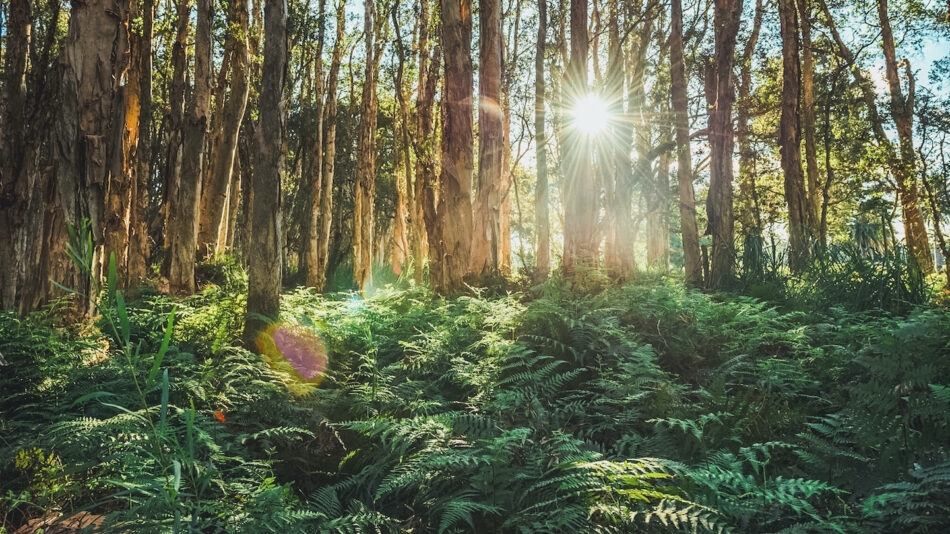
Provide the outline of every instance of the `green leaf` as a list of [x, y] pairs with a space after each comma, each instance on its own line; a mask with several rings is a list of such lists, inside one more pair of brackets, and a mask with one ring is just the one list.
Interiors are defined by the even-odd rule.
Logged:
[[168, 318], [166, 329], [161, 346], [155, 356], [152, 367], [148, 376], [147, 385], [151, 385], [154, 380], [161, 365], [168, 348], [173, 329], [175, 310], [173, 309]]

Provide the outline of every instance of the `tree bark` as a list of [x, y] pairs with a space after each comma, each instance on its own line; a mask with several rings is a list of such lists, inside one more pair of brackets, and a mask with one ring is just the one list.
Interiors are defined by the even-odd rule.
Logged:
[[508, 191], [507, 174], [504, 170], [505, 157], [504, 126], [504, 115], [501, 98], [502, 54], [502, 12], [499, 0], [480, 0], [479, 9], [480, 22], [479, 81], [479, 104], [478, 119], [479, 141], [479, 164], [476, 186], [469, 271], [479, 277], [495, 272], [500, 268], [501, 254], [501, 208]]
[[682, 11], [681, 0], [671, 0], [671, 28], [670, 49], [671, 71], [671, 96], [674, 119], [677, 150], [677, 177], [681, 225], [680, 230], [683, 244], [685, 279], [689, 287], [700, 287], [703, 282], [693, 184], [688, 115], [687, 86], [685, 63], [683, 55]]
[[868, 110], [870, 126], [879, 147], [884, 150], [887, 163], [897, 182], [897, 191], [901, 206], [907, 244], [913, 262], [924, 274], [933, 271], [929, 242], [920, 207], [914, 170], [914, 160], [912, 139], [913, 97], [906, 102], [901, 90], [893, 39], [888, 17], [886, 0], [881, 0], [878, 4], [879, 17], [881, 21], [888, 81], [891, 92], [892, 116], [896, 124], [900, 121], [901, 125], [897, 128], [901, 146], [901, 155], [897, 153], [886, 132], [877, 105], [877, 95], [872, 82], [856, 62], [854, 56], [841, 37], [825, 0], [818, 0], [820, 8], [826, 17], [829, 30], [842, 58], [850, 65], [852, 74]]
[[266, 0], [264, 11], [264, 57], [259, 105], [260, 118], [256, 129], [257, 155], [255, 159], [251, 186], [252, 198], [250, 220], [254, 231], [249, 234], [248, 253], [248, 285], [247, 312], [244, 334], [245, 343], [250, 347], [256, 337], [267, 325], [267, 320], [277, 320], [279, 313], [282, 266], [281, 261], [281, 191], [284, 159], [282, 150], [284, 131], [283, 93], [285, 84], [288, 52], [287, 29], [287, 5], [285, 0]]
[[199, 227], [197, 242], [199, 255], [209, 255], [222, 251], [224, 247], [218, 238], [222, 224], [226, 225], [226, 207], [228, 203], [229, 186], [235, 165], [239, 135], [245, 112], [250, 88], [248, 75], [249, 51], [248, 37], [249, 29], [247, 0], [230, 0], [228, 4], [228, 29], [225, 46], [230, 59], [230, 86], [221, 108], [220, 123], [220, 134], [213, 146], [210, 158], [210, 172], [201, 192]]
[[[590, 167], [590, 141], [587, 135], [569, 121], [564, 126], [564, 212], [564, 238], [563, 269], [566, 276], [573, 276], [578, 268], [583, 269], [595, 268], [598, 264], [599, 245], [596, 241], [596, 229], [599, 200], [597, 181]], [[588, 91], [588, 0], [571, 0], [570, 15], [570, 61], [567, 68], [566, 91], [570, 102], [586, 96]]]
[[[123, 162], [122, 139], [125, 105], [120, 84], [129, 63], [128, 19], [130, 4], [92, 0], [86, 3], [73, 5], [70, 15], [68, 32], [62, 51], [61, 113], [56, 125], [55, 142], [58, 188], [66, 220], [78, 227], [82, 219], [89, 219], [95, 251], [91, 267], [91, 278], [101, 278], [105, 258], [112, 252], [120, 253], [120, 237], [115, 227], [119, 220], [118, 214], [106, 212], [107, 207], [115, 205], [105, 197], [121, 189]], [[92, 312], [95, 300], [88, 277], [78, 276], [76, 290], [89, 298], [82, 305], [85, 312]]]
[[536, 270], [536, 280], [541, 281], [547, 278], [550, 267], [550, 245], [549, 192], [547, 172], [547, 143], [545, 125], [545, 96], [544, 59], [546, 43], [547, 5], [546, 0], [538, 0], [539, 19], [537, 45], [535, 60], [535, 139], [537, 170], [535, 201], [536, 230], [537, 235]]
[[472, 9], [471, 0], [442, 0], [442, 42], [445, 59], [445, 71], [443, 95], [443, 120], [440, 189], [438, 195], [436, 242], [430, 242], [430, 280], [436, 291], [451, 292], [462, 288], [462, 278], [468, 269], [473, 226], [471, 192], [473, 165], [473, 69], [471, 57]]
[[742, 0], [715, 0], [714, 15], [715, 37], [715, 51], [713, 61], [707, 68], [706, 97], [709, 108], [708, 117], [708, 132], [710, 147], [710, 186], [706, 205], [709, 224], [706, 233], [712, 235], [712, 254], [708, 286], [713, 289], [722, 289], [734, 279], [735, 254], [734, 243], [734, 224], [732, 187], [733, 175], [732, 158], [734, 146], [734, 133], [732, 119], [732, 109], [735, 98], [732, 70], [735, 47], [742, 8]]
[[934, 270], [929, 240], [920, 205], [917, 183], [917, 168], [913, 140], [913, 124], [915, 100], [915, 84], [908, 59], [901, 61], [905, 68], [908, 87], [908, 95], [903, 94], [893, 35], [890, 25], [887, 0], [878, 0], [877, 4], [882, 36], [882, 42], [886, 68], [886, 76], [890, 92], [891, 111], [896, 127], [899, 139], [899, 159], [895, 157], [894, 175], [897, 182], [907, 246], [917, 268], [924, 273], [930, 273]]
[[317, 264], [314, 270], [315, 279], [313, 287], [321, 291], [325, 289], [329, 254], [329, 247], [333, 216], [333, 188], [336, 150], [337, 90], [339, 71], [343, 53], [345, 34], [345, 2], [341, 1], [337, 6], [336, 17], [336, 34], [326, 86], [326, 101], [324, 107], [324, 116], [322, 121], [325, 127], [324, 138], [324, 151], [322, 164], [319, 218], [317, 228]]
[[778, 0], [783, 48], [783, 84], [779, 133], [779, 141], [784, 179], [785, 198], [789, 214], [789, 266], [792, 272], [799, 273], [807, 268], [809, 257], [808, 236], [809, 206], [806, 191], [801, 159], [801, 142], [799, 120], [799, 107], [801, 92], [801, 75], [800, 66], [797, 11], [793, 0]]
[[32, 24], [32, 8], [29, 0], [11, 0], [6, 23], [2, 95], [0, 114], [0, 161], [0, 253], [0, 309], [7, 310], [14, 309], [17, 297], [19, 264], [21, 260], [20, 240], [32, 187], [27, 169], [28, 157], [24, 143], [25, 113], [27, 61], [30, 55]]
[[376, 87], [377, 58], [375, 54], [376, 16], [374, 0], [364, 0], [365, 65], [362, 92], [360, 126], [357, 151], [356, 188], [355, 194], [353, 255], [354, 280], [362, 293], [371, 285], [374, 242], [374, 227], [376, 135], [377, 96]]
[[814, 81], [814, 55], [811, 34], [812, 18], [811, 0], [797, 0], [800, 20], [801, 42], [801, 127], [805, 150], [806, 186], [808, 219], [807, 224], [810, 239], [817, 236], [820, 223], [820, 212], [822, 200], [822, 190], [819, 180], [819, 166], [817, 157], [816, 134], [816, 111]]
[[318, 272], [318, 238], [319, 214], [321, 199], [324, 141], [323, 109], [324, 105], [323, 52], [325, 33], [325, 0], [319, 0], [319, 26], [317, 40], [313, 57], [308, 63], [307, 68], [308, 75], [302, 83], [306, 85], [306, 96], [302, 103], [306, 110], [307, 119], [305, 130], [301, 136], [302, 140], [301, 152], [305, 162], [301, 171], [299, 194], [303, 196], [303, 206], [298, 247], [299, 257], [299, 267], [306, 286], [315, 287], [320, 280]]
[[169, 291], [174, 294], [189, 295], [196, 290], [194, 273], [195, 269], [201, 188], [201, 179], [206, 162], [204, 156], [205, 137], [209, 126], [211, 95], [211, 30], [212, 0], [197, 0], [197, 21], [195, 35], [195, 81], [191, 97], [193, 108], [183, 124], [181, 156], [181, 168], [175, 201], [170, 207], [167, 231], [169, 235]]
[[744, 234], [761, 235], [762, 225], [755, 187], [755, 164], [756, 154], [752, 143], [749, 123], [751, 116], [750, 109], [752, 105], [751, 82], [752, 57], [757, 43], [764, 11], [763, 0], [756, 0], [755, 11], [750, 36], [745, 45], [740, 61], [740, 77], [738, 86], [736, 139], [739, 153], [739, 200], [736, 207], [736, 216]]
[[[127, 256], [127, 287], [135, 288], [147, 277], [150, 254], [148, 214], [151, 177], [151, 163], [152, 77], [152, 44], [154, 13], [154, 4], [152, 0], [143, 0], [140, 9], [137, 0], [132, 3], [133, 18], [141, 17], [142, 23], [140, 31], [132, 33], [131, 40], [132, 65], [129, 77], [129, 92], [126, 123], [129, 128], [128, 112], [136, 107], [137, 123], [136, 141], [130, 157], [132, 190], [130, 206], [130, 225], [129, 246]], [[133, 102], [132, 94], [137, 96], [138, 102]], [[127, 135], [132, 136], [131, 130]]]

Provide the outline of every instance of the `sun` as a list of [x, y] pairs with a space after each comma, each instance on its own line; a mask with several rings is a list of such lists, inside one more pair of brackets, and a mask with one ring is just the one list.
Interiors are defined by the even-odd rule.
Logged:
[[596, 95], [592, 94], [588, 94], [576, 102], [572, 111], [574, 125], [581, 131], [589, 135], [596, 134], [604, 130], [607, 125], [609, 118], [608, 104]]

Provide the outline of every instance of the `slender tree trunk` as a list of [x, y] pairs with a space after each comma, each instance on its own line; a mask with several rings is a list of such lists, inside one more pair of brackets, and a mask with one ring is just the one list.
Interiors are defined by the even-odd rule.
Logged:
[[276, 320], [279, 314], [281, 279], [281, 209], [282, 197], [281, 188], [284, 171], [283, 143], [284, 124], [283, 94], [285, 85], [288, 53], [287, 26], [287, 3], [283, 0], [266, 0], [264, 11], [264, 58], [259, 106], [260, 118], [256, 129], [257, 151], [251, 185], [252, 195], [250, 220], [253, 228], [248, 245], [248, 284], [247, 313], [244, 334], [245, 343], [250, 346], [267, 324], [264, 319]]
[[[590, 157], [590, 139], [575, 125], [569, 122], [564, 127], [565, 150], [562, 158], [564, 167], [564, 201], [565, 209], [563, 270], [567, 276], [572, 276], [579, 269], [595, 268], [598, 264], [599, 245], [596, 241], [596, 229], [599, 198], [596, 178], [591, 170]], [[586, 96], [588, 91], [588, 0], [571, 0], [570, 19], [571, 42], [570, 47], [570, 60], [567, 71], [566, 90], [570, 102]]]
[[793, 0], [778, 0], [783, 48], [783, 83], [779, 137], [781, 156], [781, 163], [784, 175], [785, 197], [789, 212], [789, 268], [798, 274], [807, 268], [809, 256], [807, 230], [809, 210], [801, 159], [801, 142], [799, 120], [799, 105], [801, 93], [797, 12]]
[[535, 66], [535, 147], [537, 166], [537, 173], [535, 197], [535, 208], [537, 240], [536, 265], [536, 276], [538, 281], [544, 280], [547, 276], [550, 268], [550, 247], [549, 192], [547, 169], [547, 144], [545, 124], [545, 96], [544, 61], [546, 42], [547, 10], [547, 0], [538, 0], [539, 20]]
[[333, 187], [336, 151], [337, 93], [339, 74], [345, 40], [345, 2], [341, 0], [336, 9], [336, 34], [326, 86], [326, 100], [323, 111], [324, 115], [322, 122], [325, 128], [324, 135], [324, 151], [322, 163], [319, 217], [317, 227], [317, 262], [314, 271], [315, 278], [313, 287], [321, 291], [325, 289], [329, 254], [329, 247], [333, 216]]
[[711, 156], [710, 161], [710, 186], [706, 205], [709, 224], [706, 232], [712, 236], [712, 247], [710, 275], [707, 281], [710, 288], [722, 289], [733, 280], [735, 263], [733, 200], [732, 196], [734, 133], [732, 119], [732, 109], [735, 98], [732, 72], [734, 52], [742, 8], [742, 0], [715, 0], [714, 15], [715, 37], [715, 51], [713, 62], [707, 66], [706, 97], [709, 108], [708, 129]]
[[375, 35], [378, 30], [375, 23], [376, 14], [373, 0], [365, 0], [364, 28], [365, 40], [365, 64], [361, 106], [361, 115], [357, 154], [356, 185], [354, 215], [354, 236], [353, 247], [354, 279], [362, 293], [371, 285], [374, 241], [375, 169], [376, 145], [375, 141], [377, 108], [376, 77]]
[[[131, 156], [133, 168], [131, 179], [132, 185], [129, 245], [127, 267], [128, 287], [135, 287], [147, 277], [150, 255], [148, 214], [151, 178], [151, 164], [152, 78], [152, 44], [154, 12], [153, 0], [143, 0], [139, 11], [137, 1], [133, 1], [133, 19], [141, 17], [142, 23], [141, 28], [132, 35], [131, 48], [133, 59], [129, 80], [130, 92], [138, 96], [138, 122], [137, 141]], [[138, 87], [132, 90], [133, 80]], [[130, 108], [132, 103], [130, 96], [129, 100]]]
[[248, 33], [249, 29], [247, 0], [230, 0], [228, 4], [228, 31], [225, 45], [230, 58], [230, 86], [221, 108], [220, 123], [220, 135], [212, 148], [209, 177], [201, 191], [200, 217], [197, 241], [199, 254], [208, 255], [223, 248], [217, 239], [221, 226], [226, 223], [225, 207], [228, 202], [228, 190], [235, 164], [239, 134], [245, 113], [249, 91], [248, 67], [249, 59]]
[[[878, 10], [882, 25], [882, 38], [884, 46], [887, 77], [891, 93], [892, 116], [896, 124], [900, 122], [897, 129], [901, 144], [901, 155], [897, 153], [886, 132], [877, 105], [877, 95], [872, 82], [855, 61], [854, 56], [839, 34], [833, 18], [824, 0], [817, 0], [826, 18], [828, 27], [843, 59], [851, 66], [851, 72], [868, 110], [870, 126], [879, 146], [884, 152], [889, 167], [896, 180], [908, 248], [915, 264], [922, 272], [930, 273], [933, 269], [929, 243], [919, 202], [915, 175], [912, 137], [913, 97], [906, 102], [901, 90], [893, 39], [888, 17], [886, 0], [879, 1]], [[912, 77], [908, 77], [909, 87], [913, 88]], [[905, 68], [909, 66], [905, 59]]]
[[301, 170], [299, 194], [303, 195], [303, 213], [301, 219], [299, 247], [299, 266], [307, 287], [316, 287], [321, 278], [318, 272], [319, 226], [324, 148], [324, 139], [323, 110], [324, 106], [323, 51], [325, 36], [325, 0], [319, 0], [319, 26], [317, 40], [313, 58], [308, 65], [308, 72], [313, 69], [313, 80], [305, 80], [309, 97], [305, 99], [305, 105], [310, 118], [307, 122], [308, 126], [302, 137], [304, 146], [300, 147], [306, 162]]
[[503, 43], [501, 6], [499, 0], [480, 0], [479, 9], [480, 22], [479, 85], [479, 105], [478, 118], [479, 140], [479, 164], [477, 177], [469, 271], [477, 276], [484, 276], [500, 268], [501, 219], [500, 209], [508, 190], [507, 174], [504, 170], [504, 115], [501, 98], [502, 54]]
[[[397, 170], [397, 199], [391, 258], [394, 272], [401, 275], [411, 256], [409, 219], [413, 216], [414, 192], [411, 160], [410, 117], [406, 87], [405, 72], [406, 52], [399, 23], [398, 9], [394, 8], [391, 15], [395, 31], [395, 43], [398, 62], [394, 79], [395, 93], [398, 106], [398, 141], [394, 132], [394, 146], [397, 152], [394, 163]], [[413, 232], [412, 239], [416, 238]]]
[[805, 149], [807, 208], [808, 216], [807, 226], [810, 238], [815, 238], [818, 233], [820, 215], [822, 190], [819, 180], [819, 168], [817, 156], [816, 133], [816, 112], [814, 82], [814, 57], [811, 34], [812, 17], [811, 0], [797, 0], [800, 19], [801, 43], [801, 126]]
[[24, 141], [25, 113], [27, 60], [30, 56], [32, 21], [31, 5], [29, 0], [11, 0], [7, 13], [4, 58], [0, 115], [0, 181], [0, 309], [7, 310], [14, 309], [17, 297], [19, 265], [22, 259], [19, 244], [31, 192], [31, 186], [27, 163], [29, 159]]
[[688, 115], [687, 86], [685, 63], [683, 55], [682, 10], [681, 0], [671, 0], [671, 28], [670, 49], [671, 71], [671, 98], [676, 132], [677, 156], [677, 177], [684, 261], [685, 279], [689, 287], [700, 287], [703, 282], [693, 184]]
[[177, 26], [176, 39], [172, 51], [172, 79], [170, 83], [169, 114], [167, 120], [167, 154], [165, 160], [164, 185], [162, 209], [164, 218], [162, 275], [168, 277], [171, 263], [171, 254], [173, 215], [178, 213], [178, 192], [182, 170], [183, 133], [185, 109], [186, 83], [188, 63], [187, 54], [191, 0], [178, 0], [177, 5]]
[[756, 199], [754, 170], [756, 154], [752, 143], [749, 123], [751, 114], [750, 109], [752, 105], [751, 84], [752, 58], [757, 43], [764, 11], [763, 0], [756, 0], [755, 11], [750, 36], [745, 45], [740, 61], [740, 77], [738, 85], [736, 141], [739, 153], [739, 201], [736, 206], [736, 216], [744, 234], [752, 234], [760, 236], [762, 231], [762, 223]]
[[191, 97], [193, 109], [183, 125], [181, 162], [181, 172], [175, 201], [171, 210], [166, 231], [170, 232], [169, 247], [170, 260], [169, 267], [169, 289], [171, 293], [187, 295], [195, 291], [195, 270], [201, 189], [201, 179], [205, 163], [204, 147], [210, 119], [211, 88], [211, 30], [212, 0], [198, 0], [195, 46], [195, 82]]
[[899, 157], [893, 170], [897, 182], [907, 246], [919, 269], [924, 273], [930, 273], [934, 270], [929, 240], [920, 205], [917, 183], [917, 168], [913, 140], [913, 124], [915, 101], [915, 83], [911, 70], [909, 60], [903, 59], [908, 86], [908, 95], [903, 94], [893, 35], [890, 25], [887, 0], [878, 0], [877, 5], [881, 26], [883, 50], [885, 59], [886, 75], [890, 91], [891, 112], [895, 123], [899, 139]]
[[473, 228], [471, 190], [473, 167], [473, 131], [472, 118], [473, 96], [473, 69], [471, 57], [472, 11], [471, 0], [442, 0], [442, 42], [445, 58], [445, 73], [443, 95], [444, 118], [443, 122], [440, 188], [438, 196], [437, 223], [439, 227], [437, 235], [441, 242], [430, 242], [430, 276], [433, 287], [438, 291], [449, 292], [461, 289], [463, 276], [468, 270]]

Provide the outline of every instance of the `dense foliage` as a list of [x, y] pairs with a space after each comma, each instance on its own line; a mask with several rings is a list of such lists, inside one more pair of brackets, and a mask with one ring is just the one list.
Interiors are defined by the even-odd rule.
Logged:
[[0, 351], [9, 365], [0, 368], [0, 529], [10, 532], [31, 520], [90, 512], [110, 531], [545, 532], [557, 531], [942, 532], [949, 526], [950, 464], [946, 448], [950, 434], [950, 312], [923, 306], [901, 316], [875, 310], [794, 311], [796, 299], [778, 305], [747, 297], [686, 291], [673, 281], [646, 277], [620, 288], [575, 287], [559, 279], [517, 293], [443, 298], [419, 288], [391, 287], [366, 300], [346, 292], [328, 297], [303, 288], [283, 295], [283, 316], [317, 333], [326, 343], [331, 366], [320, 386], [304, 388], [256, 355], [236, 347], [243, 306], [243, 274], [217, 265], [203, 268], [219, 282], [183, 302], [148, 293], [127, 304], [109, 289], [96, 324], [70, 325], [53, 313], [0, 316]]

